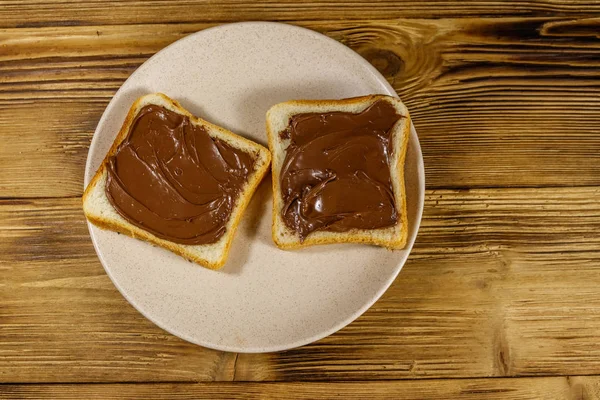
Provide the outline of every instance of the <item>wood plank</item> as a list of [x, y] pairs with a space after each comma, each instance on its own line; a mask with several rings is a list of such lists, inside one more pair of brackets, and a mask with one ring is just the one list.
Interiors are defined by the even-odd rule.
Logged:
[[[600, 185], [600, 47], [594, 37], [600, 25], [599, 19], [464, 19], [433, 20], [303, 22], [304, 26], [320, 31], [358, 51], [382, 71], [409, 107], [421, 139], [429, 188], [511, 186]], [[0, 30], [0, 134], [4, 142], [13, 144], [0, 147], [0, 189], [3, 197], [36, 197], [81, 195], [82, 168], [94, 127], [111, 96], [134, 69], [148, 57], [171, 42], [212, 24], [170, 24], [166, 25], [30, 28]]]
[[235, 380], [248, 381], [353, 380], [579, 374], [600, 374], [600, 315], [600, 294], [596, 288], [600, 275], [600, 188], [577, 188], [444, 190], [427, 191], [424, 218], [415, 249], [396, 282], [370, 310], [345, 329], [314, 344], [285, 352], [266, 354], [233, 354], [214, 352], [187, 344], [161, 331], [137, 313], [113, 287], [96, 259], [77, 199], [0, 200], [0, 267], [2, 274], [0, 297], [0, 382], [147, 382], [153, 380]]
[[596, 15], [600, 10], [600, 5], [595, 1], [560, 2], [549, 0], [538, 0], [520, 1], [516, 4], [496, 0], [491, 1], [464, 2], [447, 0], [441, 1], [405, 1], [383, 0], [373, 1], [265, 0], [258, 3], [248, 0], [224, 0], [176, 1], [160, 0], [151, 2], [137, 1], [80, 1], [70, 0], [52, 1], [3, 1], [0, 10], [0, 27], [32, 27], [131, 24], [198, 22], [234, 22], [250, 20], [290, 21], [319, 20], [325, 19], [340, 20], [416, 18], [528, 16], [569, 16]]
[[149, 400], [166, 398], [189, 399], [286, 399], [306, 400], [335, 398], [352, 399], [412, 399], [419, 398], [435, 400], [459, 399], [488, 400], [500, 399], [505, 400], [595, 399], [600, 398], [600, 378], [596, 376], [577, 376], [572, 377], [515, 378], [403, 381], [314, 383], [298, 382], [276, 383], [227, 382], [183, 384], [179, 383], [163, 384], [109, 384], [49, 385], [8, 385], [0, 387], [0, 399], [18, 398], [23, 399], [122, 399], [144, 398]]

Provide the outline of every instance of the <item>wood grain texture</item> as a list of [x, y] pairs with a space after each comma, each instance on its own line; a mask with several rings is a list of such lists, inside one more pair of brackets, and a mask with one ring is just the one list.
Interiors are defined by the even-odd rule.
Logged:
[[[428, 188], [474, 187], [600, 185], [600, 42], [597, 37], [600, 20], [591, 18], [479, 19], [457, 19], [423, 20], [301, 22], [303, 26], [320, 31], [354, 49], [375, 65], [392, 84], [409, 107], [423, 147]], [[0, 188], [3, 197], [75, 196], [82, 193], [82, 169], [93, 130], [110, 98], [126, 78], [148, 57], [173, 41], [213, 25], [201, 23], [149, 25], [0, 29], [0, 138], [9, 145], [0, 147]]]
[[[600, 234], [600, 3], [596, 1], [370, 1], [214, 0], [192, 1], [0, 0], [0, 381], [0, 398], [110, 399], [115, 398], [329, 398], [600, 399]], [[80, 207], [84, 165], [93, 131], [106, 105], [125, 79], [151, 55], [180, 38], [221, 23], [265, 19], [297, 24], [323, 33], [359, 52], [384, 75], [409, 106], [424, 152], [428, 188], [423, 222], [414, 250], [396, 282], [368, 312], [340, 332], [303, 348], [271, 354], [232, 354], [202, 349], [163, 332], [133, 309], [116, 290], [95, 255]]]
[[83, 174], [91, 135], [106, 104], [102, 102], [80, 102], [55, 100], [12, 104], [8, 107], [0, 106], [0, 139], [3, 143], [0, 147], [0, 197], [41, 197], [62, 196], [83, 193]]
[[0, 286], [0, 382], [123, 382], [223, 380], [259, 381], [350, 380], [574, 374], [600, 374], [600, 316], [600, 293], [596, 287], [600, 276], [600, 188], [574, 188], [450, 190], [427, 191], [424, 220], [413, 253], [395, 283], [371, 309], [351, 325], [332, 336], [299, 349], [269, 354], [235, 354], [215, 352], [185, 343], [159, 330], [135, 311], [113, 287], [96, 258], [77, 199], [4, 200], [0, 202]]
[[307, 400], [336, 398], [337, 399], [413, 399], [446, 400], [450, 398], [470, 400], [550, 400], [561, 399], [588, 400], [600, 398], [600, 378], [596, 376], [520, 378], [453, 380], [441, 380], [323, 383], [258, 383], [242, 382], [232, 383], [156, 384], [34, 385], [14, 385], [0, 386], [0, 399], [26, 398], [31, 399], [103, 399], [101, 400], [143, 398], [148, 400], [169, 398], [174, 399], [276, 399], [286, 400], [290, 399]]
[[327, 19], [338, 20], [462, 17], [503, 16], [582, 16], [600, 12], [600, 5], [594, 1], [569, 1], [535, 0], [511, 2], [497, 0], [493, 1], [406, 1], [384, 0], [371, 1], [265, 0], [258, 2], [250, 0], [191, 0], [173, 2], [168, 0], [142, 1], [92, 1], [63, 0], [55, 1], [21, 0], [17, 1], [2, 1], [0, 9], [0, 27], [30, 27], [131, 24], [199, 22], [236, 22], [249, 20], [298, 21]]

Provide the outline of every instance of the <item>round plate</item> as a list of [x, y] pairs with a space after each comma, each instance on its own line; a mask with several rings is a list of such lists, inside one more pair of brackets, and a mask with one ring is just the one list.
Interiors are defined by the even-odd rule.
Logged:
[[[319, 246], [296, 251], [284, 251], [277, 248], [271, 238], [271, 179], [269, 174], [255, 194], [238, 228], [226, 265], [220, 271], [211, 271], [147, 243], [89, 225], [90, 233], [99, 257], [112, 281], [127, 300], [146, 317], [165, 330], [186, 340], [213, 349], [240, 352], [265, 352], [283, 350], [307, 344], [331, 334], [353, 321], [371, 306], [392, 283], [406, 260], [414, 242], [421, 219], [424, 191], [424, 169], [418, 138], [413, 127], [406, 162], [406, 183], [409, 220], [409, 238], [405, 250], [392, 252], [378, 247], [352, 244]], [[92, 140], [85, 171], [85, 185], [89, 182], [111, 145], [136, 97], [153, 92], [162, 92], [177, 100], [191, 113], [266, 145], [265, 113], [273, 104], [293, 99], [337, 99], [377, 93], [396, 95], [391, 86], [370, 64], [350, 49], [331, 39], [310, 30], [283, 24], [256, 22], [224, 25], [192, 34], [160, 51], [137, 69], [118, 91], [103, 114]]]

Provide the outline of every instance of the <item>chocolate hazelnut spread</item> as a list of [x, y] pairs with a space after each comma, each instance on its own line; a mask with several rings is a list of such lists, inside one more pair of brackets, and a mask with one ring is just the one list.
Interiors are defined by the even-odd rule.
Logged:
[[156, 105], [148, 105], [141, 109], [132, 123], [128, 134], [108, 162], [108, 173], [105, 191], [110, 202], [121, 216], [134, 225], [152, 233], [156, 236], [179, 244], [205, 244], [217, 242], [226, 230], [226, 226], [238, 197], [254, 168], [254, 160], [250, 154], [235, 148], [221, 140], [212, 138], [204, 127], [193, 125], [188, 117]]
[[311, 232], [322, 230], [337, 232], [344, 232], [353, 229], [374, 229], [392, 226], [397, 223], [398, 218], [390, 175], [390, 161], [393, 140], [391, 133], [394, 126], [402, 117], [388, 101], [380, 100], [358, 114], [346, 112], [306, 113], [292, 116], [287, 129], [280, 133], [281, 138], [290, 140], [280, 174], [280, 183], [284, 205], [282, 212], [283, 220], [288, 227], [297, 232], [303, 241]]

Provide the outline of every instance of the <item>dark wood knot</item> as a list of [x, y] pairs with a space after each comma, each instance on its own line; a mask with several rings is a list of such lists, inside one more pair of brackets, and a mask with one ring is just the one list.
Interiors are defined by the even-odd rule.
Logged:
[[361, 55], [375, 67], [384, 77], [389, 78], [393, 77], [399, 73], [404, 67], [404, 62], [399, 56], [390, 50], [380, 49], [375, 49], [371, 48], [361, 52]]

